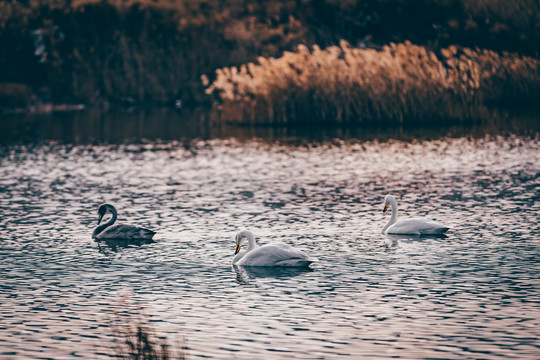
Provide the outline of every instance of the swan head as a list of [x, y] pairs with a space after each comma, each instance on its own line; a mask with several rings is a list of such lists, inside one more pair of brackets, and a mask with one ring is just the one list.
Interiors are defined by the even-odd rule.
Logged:
[[390, 206], [391, 208], [392, 206], [393, 212], [397, 212], [397, 202], [396, 198], [392, 195], [389, 194], [385, 196], [384, 207], [383, 212], [386, 212]]
[[247, 240], [253, 239], [253, 235], [251, 231], [247, 230], [242, 230], [237, 233], [237, 234], [235, 238], [235, 242], [236, 246], [235, 255], [240, 251], [241, 247], [247, 238]]
[[391, 205], [392, 200], [396, 201], [395, 200], [394, 196], [389, 194], [390, 195], [386, 195], [385, 198], [383, 212], [386, 212]]
[[98, 210], [98, 226], [106, 213], [112, 213], [111, 208], [113, 208], [112, 205], [108, 204], [101, 204]]

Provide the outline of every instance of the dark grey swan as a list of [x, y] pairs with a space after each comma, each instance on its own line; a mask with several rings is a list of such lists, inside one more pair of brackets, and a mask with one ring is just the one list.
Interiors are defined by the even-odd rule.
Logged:
[[[92, 234], [92, 238], [99, 240], [113, 239], [122, 240], [152, 240], [152, 237], [157, 233], [153, 231], [135, 226], [119, 224], [113, 225], [117, 218], [117, 212], [113, 205], [107, 204], [101, 204], [98, 210], [98, 225]], [[99, 225], [103, 217], [103, 216], [108, 213], [112, 215], [111, 219], [106, 223]]]

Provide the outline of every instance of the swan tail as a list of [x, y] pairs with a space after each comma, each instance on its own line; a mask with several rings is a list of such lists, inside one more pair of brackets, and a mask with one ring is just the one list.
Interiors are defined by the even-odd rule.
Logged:
[[440, 235], [445, 233], [451, 228], [447, 227], [441, 227], [439, 228], [427, 229], [420, 234], [427, 235]]
[[139, 233], [140, 233], [141, 238], [146, 239], [152, 239], [156, 232], [148, 229], [142, 228], [141, 228]]
[[288, 266], [303, 267], [307, 267], [311, 264], [320, 261], [316, 258], [295, 258], [291, 259], [287, 259], [276, 263], [276, 266]]

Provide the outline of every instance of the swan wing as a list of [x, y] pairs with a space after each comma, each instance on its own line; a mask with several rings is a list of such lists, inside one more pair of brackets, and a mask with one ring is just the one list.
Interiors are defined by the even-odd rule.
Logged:
[[309, 257], [307, 254], [300, 250], [296, 249], [289, 245], [284, 243], [272, 243], [257, 248], [248, 252], [236, 263], [237, 265], [252, 266], [307, 266], [318, 259]]
[[137, 227], [137, 226], [118, 224], [120, 225], [113, 225], [107, 228], [97, 235], [95, 239], [123, 239], [127, 240], [132, 239], [152, 239], [156, 232], [143, 228]]
[[398, 234], [421, 235], [430, 235], [442, 234], [449, 230], [449, 227], [435, 221], [429, 219], [421, 218], [412, 218], [408, 219], [403, 219], [398, 221], [387, 229], [387, 234]]

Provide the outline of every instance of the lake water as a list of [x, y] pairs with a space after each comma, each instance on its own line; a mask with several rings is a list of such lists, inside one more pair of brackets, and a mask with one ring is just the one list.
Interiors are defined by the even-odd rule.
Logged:
[[[540, 135], [537, 118], [523, 130], [513, 121], [488, 126], [417, 129], [297, 129], [229, 128], [217, 126], [197, 114], [186, 121], [182, 114], [163, 112], [152, 117], [140, 112], [100, 117], [91, 112], [29, 118], [3, 118], [0, 154], [0, 358], [110, 358], [114, 353], [110, 321], [125, 295], [143, 309], [155, 331], [173, 343], [185, 339], [189, 358], [244, 359], [367, 359], [380, 358], [481, 359], [540, 359]], [[233, 269], [230, 263], [235, 249], [234, 236], [239, 229], [251, 228], [260, 244], [282, 240], [320, 259], [310, 270], [278, 269]], [[90, 235], [97, 222], [97, 207], [105, 201], [117, 206], [120, 221], [157, 230], [156, 244], [122, 247], [95, 243]], [[426, 216], [452, 227], [446, 237], [382, 236], [381, 229], [391, 215], [382, 213], [384, 195], [394, 193], [400, 206], [400, 216]]]

